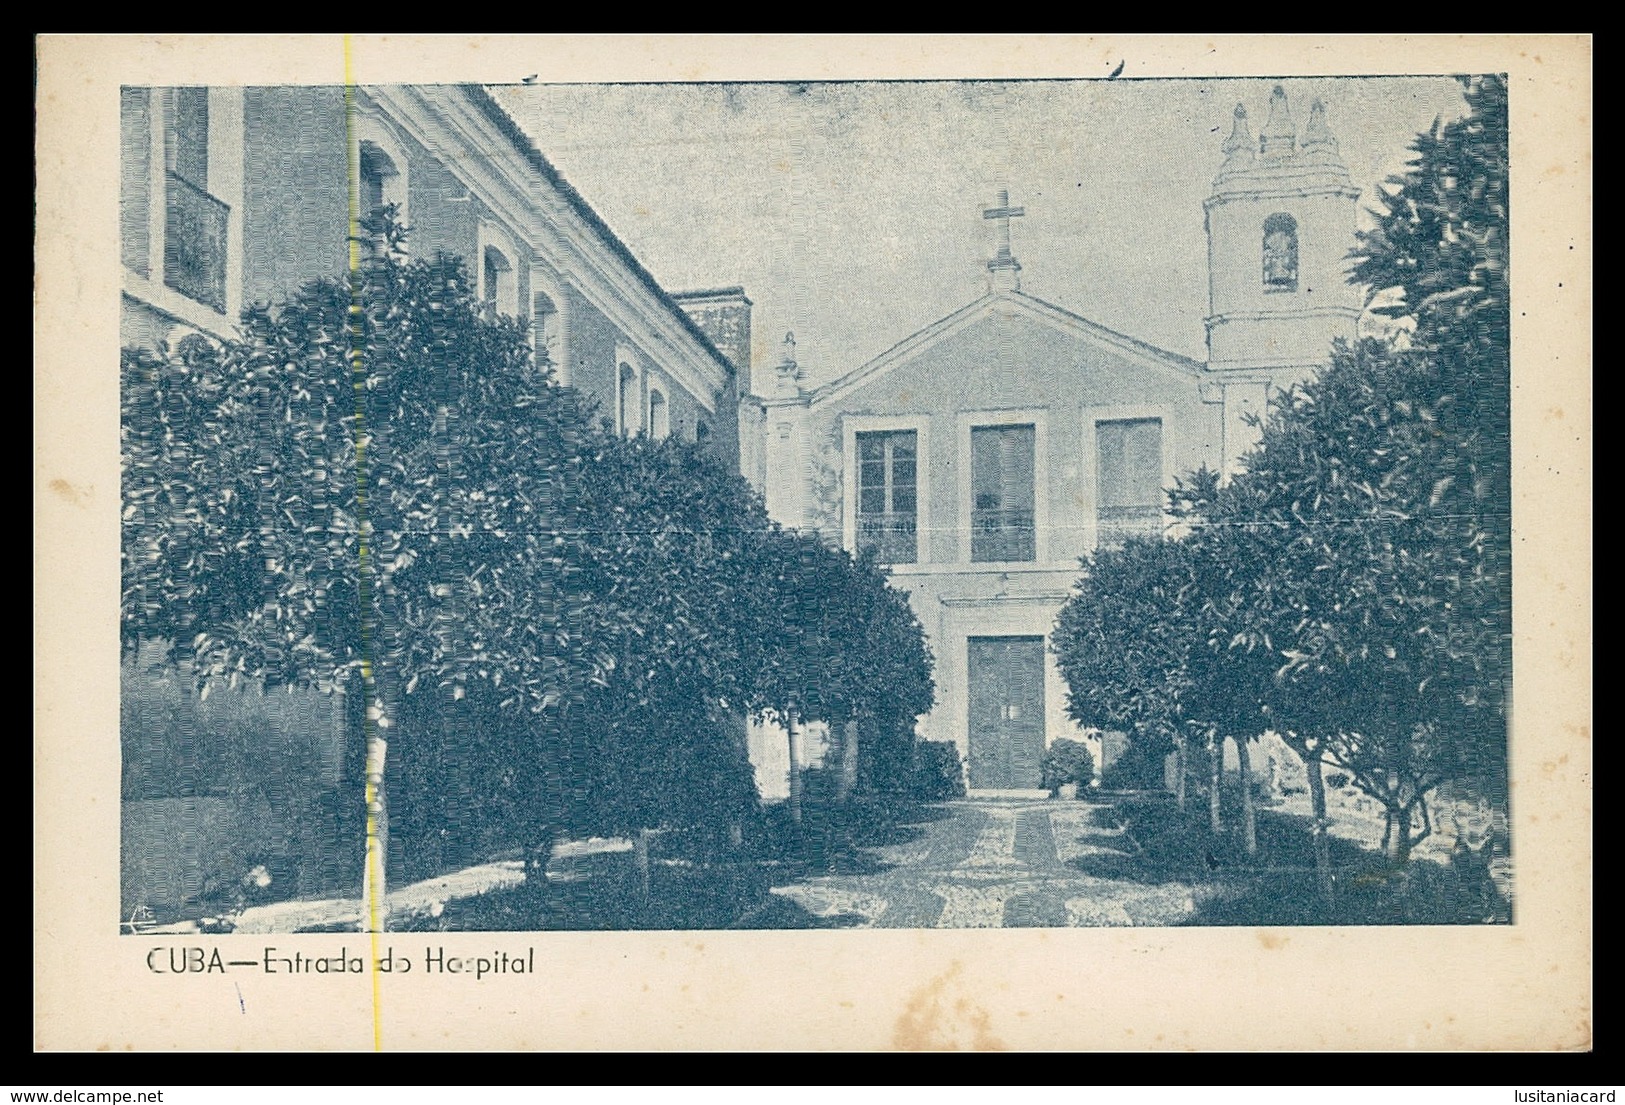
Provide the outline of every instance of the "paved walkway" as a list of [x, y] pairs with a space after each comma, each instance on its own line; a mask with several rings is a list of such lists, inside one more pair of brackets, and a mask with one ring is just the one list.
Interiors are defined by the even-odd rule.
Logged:
[[1192, 886], [1174, 881], [1158, 884], [1086, 875], [1070, 862], [1091, 854], [1131, 862], [1138, 847], [1117, 823], [1110, 807], [1086, 801], [971, 799], [950, 804], [950, 817], [919, 825], [924, 834], [914, 841], [873, 849], [874, 858], [888, 869], [873, 874], [820, 876], [774, 890], [815, 915], [857, 922], [857, 927], [906, 928], [971, 928], [1166, 925], [1178, 923], [1197, 909]]
[[[488, 863], [458, 870], [390, 891], [387, 896], [391, 915], [434, 913], [450, 901], [519, 885], [524, 879], [523, 864], [517, 860]], [[317, 928], [361, 924], [362, 902], [358, 899], [291, 900], [247, 909], [236, 919], [234, 931], [241, 933], [284, 933]], [[633, 847], [628, 840], [594, 838], [565, 843], [554, 850], [555, 859], [628, 851]]]
[[[1111, 870], [1118, 862], [1132, 869], [1139, 846], [1119, 825], [1111, 806], [1091, 802], [979, 797], [947, 804], [947, 817], [921, 823], [915, 840], [867, 850], [881, 869], [874, 874], [817, 876], [773, 890], [813, 914], [855, 927], [946, 928], [1126, 926], [1177, 924], [1196, 910], [1199, 891], [1182, 882], [1149, 882], [1084, 874], [1073, 862], [1087, 856], [1102, 860], [1089, 866]], [[437, 904], [518, 883], [524, 877], [518, 861], [481, 865], [394, 890], [389, 897], [393, 914], [431, 912]], [[359, 923], [359, 900], [288, 901], [248, 910], [238, 918], [237, 931], [270, 933]], [[628, 849], [626, 841], [594, 841], [568, 844], [562, 851], [587, 853]]]

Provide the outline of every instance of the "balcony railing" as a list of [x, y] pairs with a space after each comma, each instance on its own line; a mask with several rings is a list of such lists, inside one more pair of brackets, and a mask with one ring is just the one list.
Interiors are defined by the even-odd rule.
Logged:
[[857, 519], [857, 543], [860, 551], [874, 549], [878, 562], [892, 564], [913, 563], [917, 561], [917, 519], [914, 513], [886, 513], [882, 514], [860, 514]]
[[972, 560], [978, 562], [1031, 561], [1036, 559], [1036, 541], [1033, 510], [1007, 510], [979, 509], [972, 512]]
[[171, 172], [166, 174], [166, 212], [164, 250], [164, 283], [189, 298], [222, 312], [226, 310], [226, 267], [229, 206], [210, 194]]
[[1150, 537], [1159, 535], [1163, 529], [1163, 517], [1161, 509], [1153, 504], [1132, 506], [1102, 507], [1098, 508], [1098, 521], [1099, 545], [1103, 547], [1117, 547], [1130, 537]]

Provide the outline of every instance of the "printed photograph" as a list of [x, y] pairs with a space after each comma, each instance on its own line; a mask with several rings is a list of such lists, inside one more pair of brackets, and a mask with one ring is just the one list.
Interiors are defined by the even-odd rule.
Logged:
[[1511, 925], [1516, 912], [1507, 726], [1513, 689], [1508, 90], [1499, 74], [1457, 76], [464, 85], [123, 86], [119, 106], [121, 425], [120, 916], [124, 934], [477, 931]]

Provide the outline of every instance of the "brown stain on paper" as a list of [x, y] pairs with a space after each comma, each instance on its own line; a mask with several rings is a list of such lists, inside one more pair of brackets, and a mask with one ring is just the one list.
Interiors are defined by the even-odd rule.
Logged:
[[74, 506], [82, 506], [91, 498], [93, 491], [93, 485], [86, 485], [82, 488], [77, 486], [62, 478], [56, 478], [49, 481], [48, 488], [59, 497]]
[[991, 1017], [987, 1010], [962, 993], [949, 999], [948, 987], [963, 971], [962, 962], [954, 960], [947, 971], [914, 992], [909, 998], [894, 1027], [893, 1044], [901, 1050], [958, 1050], [963, 1046], [982, 1051], [1003, 1050], [1005, 1044], [991, 1033]]

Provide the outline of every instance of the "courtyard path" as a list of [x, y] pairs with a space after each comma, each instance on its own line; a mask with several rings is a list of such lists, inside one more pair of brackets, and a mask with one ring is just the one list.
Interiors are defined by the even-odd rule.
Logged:
[[1108, 859], [1132, 872], [1138, 847], [1118, 823], [1109, 805], [1080, 801], [971, 799], [949, 803], [949, 817], [919, 825], [923, 835], [911, 841], [867, 850], [883, 869], [869, 874], [817, 876], [773, 890], [814, 914], [862, 927], [899, 928], [959, 928], [1177, 925], [1197, 909], [1194, 887], [1180, 882], [1090, 876], [1072, 862], [1086, 856]]

